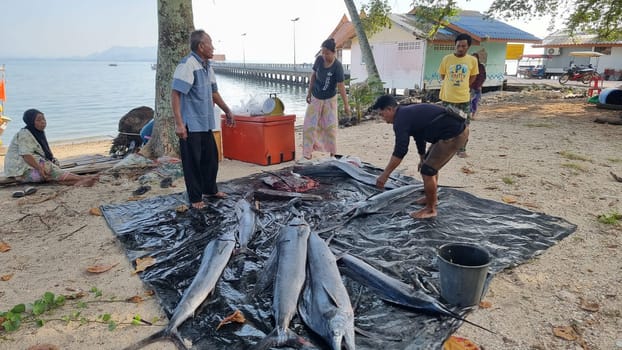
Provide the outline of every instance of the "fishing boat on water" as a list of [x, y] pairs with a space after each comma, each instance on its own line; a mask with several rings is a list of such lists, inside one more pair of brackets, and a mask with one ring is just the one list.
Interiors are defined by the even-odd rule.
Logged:
[[[3, 115], [4, 108], [4, 104], [6, 100], [6, 96], [5, 73], [5, 66], [0, 64], [0, 136], [2, 135], [8, 124], [12, 120], [8, 117]], [[0, 146], [2, 145], [2, 141], [0, 138]]]

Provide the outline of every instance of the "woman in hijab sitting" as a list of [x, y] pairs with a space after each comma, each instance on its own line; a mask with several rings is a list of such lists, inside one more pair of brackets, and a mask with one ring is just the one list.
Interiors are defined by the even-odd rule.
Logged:
[[6, 177], [14, 177], [18, 182], [27, 183], [55, 182], [66, 185], [83, 186], [89, 187], [94, 185], [97, 180], [97, 176], [83, 176], [62, 170], [59, 166], [59, 162], [53, 155], [48, 144], [44, 130], [47, 124], [43, 113], [35, 109], [30, 109], [24, 112], [23, 119], [26, 126], [17, 133], [11, 141], [6, 154], [4, 166], [4, 172]]

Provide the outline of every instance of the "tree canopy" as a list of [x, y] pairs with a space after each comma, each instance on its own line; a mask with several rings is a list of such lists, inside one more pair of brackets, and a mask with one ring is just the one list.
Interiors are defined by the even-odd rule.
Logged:
[[[491, 17], [506, 19], [531, 19], [551, 16], [550, 29], [560, 24], [570, 34], [581, 33], [596, 34], [601, 38], [607, 40], [622, 40], [622, 0], [494, 0], [490, 7], [485, 14]], [[433, 10], [432, 18], [443, 19], [449, 17], [448, 13], [457, 8], [455, 0], [413, 0], [412, 6], [426, 6]]]

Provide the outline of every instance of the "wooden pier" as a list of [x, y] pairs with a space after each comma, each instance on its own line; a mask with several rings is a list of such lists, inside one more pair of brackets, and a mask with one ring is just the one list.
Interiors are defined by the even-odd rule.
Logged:
[[[240, 63], [218, 62], [212, 62], [211, 64], [215, 72], [220, 74], [238, 76], [251, 79], [286, 83], [296, 85], [308, 85], [310, 76], [312, 72], [312, 64], [282, 64]], [[349, 65], [344, 65], [344, 72], [346, 79], [350, 76]]]

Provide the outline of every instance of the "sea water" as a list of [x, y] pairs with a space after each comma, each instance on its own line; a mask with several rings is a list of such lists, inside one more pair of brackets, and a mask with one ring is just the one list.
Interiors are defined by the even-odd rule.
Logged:
[[[119, 119], [133, 108], [144, 106], [154, 108], [156, 71], [151, 68], [152, 62], [112, 62], [65, 60], [5, 60], [0, 63], [5, 65], [6, 94], [7, 100], [4, 104], [4, 115], [13, 119], [0, 137], [4, 146], [8, 146], [11, 139], [24, 125], [22, 120], [23, 112], [30, 108], [36, 108], [45, 114], [47, 122], [46, 133], [49, 142], [71, 141], [83, 139], [104, 139], [117, 137]], [[220, 95], [231, 108], [240, 108], [252, 99], [261, 104], [273, 92], [283, 101], [285, 108], [284, 113], [297, 115], [296, 124], [301, 125], [306, 107], [306, 86], [294, 85], [264, 81], [237, 78], [217, 74]]]

